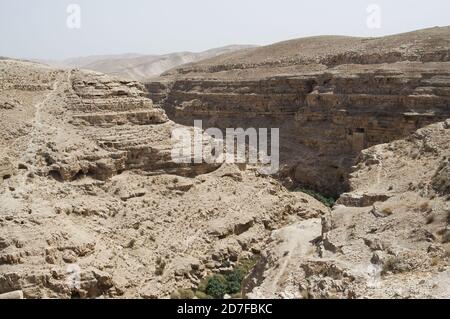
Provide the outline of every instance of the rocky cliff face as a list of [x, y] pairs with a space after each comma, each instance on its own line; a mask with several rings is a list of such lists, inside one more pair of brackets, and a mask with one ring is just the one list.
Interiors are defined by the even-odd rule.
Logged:
[[259, 268], [264, 280], [251, 293], [251, 297], [326, 298], [448, 298], [450, 291], [449, 275], [450, 239], [449, 219], [450, 215], [448, 170], [450, 166], [449, 157], [450, 120], [418, 130], [406, 139], [375, 146], [363, 151], [353, 172], [350, 181], [351, 191], [342, 196], [329, 214], [322, 216], [322, 220], [313, 219], [301, 222], [279, 229], [272, 234], [274, 240], [263, 254], [265, 262]]
[[321, 216], [329, 209], [306, 194], [289, 192], [273, 178], [261, 176], [256, 170], [233, 165], [197, 164], [180, 164], [173, 161], [170, 153], [172, 149], [171, 131], [181, 125], [168, 120], [163, 110], [152, 105], [140, 83], [115, 79], [96, 73], [73, 70], [63, 71], [25, 62], [2, 60], [0, 64], [1, 77], [0, 82], [0, 228], [0, 297], [21, 296], [28, 298], [85, 298], [108, 297], [166, 298], [180, 289], [197, 289], [201, 281], [215, 273], [229, 272], [239, 262], [258, 256], [273, 229], [308, 216]]
[[[449, 298], [449, 119], [449, 96], [448, 27], [375, 40], [326, 37], [289, 42], [223, 57], [168, 73], [160, 81], [146, 84], [156, 104], [152, 103], [141, 84], [78, 70], [57, 70], [36, 64], [9, 60], [0, 60], [0, 274], [0, 299], [15, 296], [30, 298], [59, 297], [65, 298], [130, 297], [150, 298], [205, 296], [205, 281], [213, 275], [229, 275], [249, 264], [250, 271], [242, 281], [242, 292], [250, 297], [301, 298]], [[255, 165], [178, 164], [171, 159], [171, 130], [193, 124], [193, 119], [205, 119], [205, 127], [280, 127], [283, 170], [276, 178], [260, 175]], [[332, 210], [305, 193], [289, 190], [279, 181], [309, 185], [325, 193], [342, 194]]]
[[348, 175], [360, 151], [369, 147], [404, 137], [421, 127], [450, 117], [450, 82], [449, 27], [421, 31], [413, 33], [377, 39], [365, 39], [341, 37], [324, 37], [296, 40], [227, 55], [171, 71], [157, 81], [147, 83], [146, 87], [155, 103], [162, 106], [172, 120], [191, 126], [194, 119], [203, 119], [206, 127], [280, 127], [281, 161], [284, 166], [279, 177], [311, 187], [323, 193], [337, 195], [348, 189]]

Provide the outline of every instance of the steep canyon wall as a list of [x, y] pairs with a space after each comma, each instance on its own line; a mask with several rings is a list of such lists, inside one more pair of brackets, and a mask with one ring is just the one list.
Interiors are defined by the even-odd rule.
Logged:
[[[202, 119], [205, 127], [231, 127], [280, 128], [280, 155], [282, 167], [279, 177], [310, 187], [327, 194], [338, 195], [347, 189], [347, 178], [361, 150], [379, 144], [406, 137], [419, 128], [435, 122], [444, 120], [450, 116], [450, 67], [448, 47], [431, 45], [449, 29], [443, 28], [428, 33], [408, 34], [395, 37], [371, 40], [354, 38], [304, 39], [245, 51], [239, 55], [235, 53], [171, 71], [156, 80], [146, 83], [150, 98], [165, 109], [171, 119], [185, 125], [193, 125], [194, 119]], [[326, 42], [339, 44], [335, 52], [329, 52]]]
[[421, 127], [450, 117], [450, 82], [449, 63], [400, 64], [397, 70], [373, 66], [355, 67], [350, 73], [340, 69], [329, 72], [298, 76], [281, 76], [258, 80], [229, 81], [192, 79], [178, 80], [171, 83], [150, 83], [146, 85], [152, 99], [162, 104], [170, 118], [185, 125], [193, 125], [194, 119], [204, 119], [204, 126], [225, 128], [230, 127], [280, 127], [281, 160], [284, 165], [283, 175], [288, 175], [296, 181], [332, 194], [344, 192], [346, 177], [360, 151], [371, 146], [403, 138]]

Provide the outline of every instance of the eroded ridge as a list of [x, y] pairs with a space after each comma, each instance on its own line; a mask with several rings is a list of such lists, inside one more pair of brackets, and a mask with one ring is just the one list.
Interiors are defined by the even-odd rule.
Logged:
[[289, 41], [232, 53], [172, 70], [146, 85], [152, 99], [164, 108], [172, 120], [190, 126], [196, 118], [213, 127], [280, 127], [281, 163], [285, 166], [280, 176], [288, 184], [300, 184], [331, 195], [337, 196], [348, 189], [348, 175], [360, 151], [368, 147], [406, 137], [419, 128], [445, 119], [450, 116], [450, 96], [449, 27], [430, 29], [388, 37], [372, 39], [341, 37], [316, 37]]
[[[8, 102], [2, 104], [0, 122], [5, 129], [1, 133], [2, 160], [0, 186], [0, 294], [20, 290], [25, 298], [59, 297], [64, 298], [125, 297], [166, 298], [185, 290], [196, 290], [202, 281], [214, 274], [232, 271], [237, 264], [257, 257], [265, 246], [265, 241], [273, 230], [292, 221], [325, 214], [329, 209], [304, 193], [291, 193], [271, 177], [259, 175], [257, 169], [231, 164], [177, 164], [170, 158], [172, 129], [181, 126], [166, 119], [164, 111], [153, 106], [138, 83], [118, 80], [91, 72], [53, 70], [40, 65], [3, 59], [0, 63], [8, 89], [4, 85], [0, 96], [8, 96]], [[40, 91], [30, 91], [29, 83], [43, 83]]]

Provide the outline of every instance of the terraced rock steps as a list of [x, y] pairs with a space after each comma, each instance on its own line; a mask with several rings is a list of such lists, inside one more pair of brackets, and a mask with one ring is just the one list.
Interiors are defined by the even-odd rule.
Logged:
[[73, 72], [71, 76], [72, 86], [73, 91], [71, 105], [72, 110], [74, 110], [74, 124], [83, 121], [91, 125], [103, 126], [112, 125], [121, 125], [129, 123], [139, 125], [161, 124], [167, 121], [167, 118], [162, 110], [154, 108], [151, 100], [146, 99], [145, 88], [137, 82], [133, 81], [115, 81], [107, 76], [95, 73], [88, 74], [88, 76]]
[[348, 189], [347, 180], [360, 151], [368, 147], [406, 137], [417, 129], [450, 117], [450, 65], [448, 52], [450, 47], [450, 27], [425, 30], [383, 38], [369, 39], [342, 37], [319, 37], [294, 40], [226, 55], [169, 71], [159, 78], [145, 84], [151, 99], [165, 109], [170, 119], [185, 125], [193, 125], [194, 119], [202, 119], [205, 127], [279, 127], [281, 148], [280, 161], [284, 169], [279, 176], [290, 184], [301, 184], [321, 192], [336, 196]]
[[68, 121], [76, 132], [77, 138], [73, 140], [74, 145], [69, 147], [70, 151], [58, 150], [47, 150], [46, 159], [48, 166], [45, 171], [60, 180], [70, 181], [86, 176], [104, 180], [108, 179], [127, 170], [139, 170], [155, 172], [174, 173], [191, 176], [212, 171], [218, 167], [217, 165], [201, 164], [196, 165], [180, 164], [173, 162], [171, 157], [172, 143], [171, 138], [172, 130], [178, 126], [168, 119], [163, 109], [154, 107], [151, 100], [146, 97], [145, 89], [140, 83], [133, 81], [123, 81], [93, 72], [84, 72], [73, 70], [67, 76], [67, 86], [64, 91], [66, 95], [65, 107], [70, 118]]

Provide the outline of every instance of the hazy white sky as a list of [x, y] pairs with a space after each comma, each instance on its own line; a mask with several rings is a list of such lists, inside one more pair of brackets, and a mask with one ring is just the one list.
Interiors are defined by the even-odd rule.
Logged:
[[[0, 56], [27, 58], [51, 59], [98, 54], [117, 54], [130, 52], [150, 54], [159, 54], [180, 51], [199, 51], [230, 44], [257, 44], [262, 45], [289, 39], [314, 35], [333, 34], [363, 36], [375, 36], [398, 33], [428, 27], [450, 25], [450, 0], [318, 0], [314, 1], [292, 0], [111, 0], [0, 0]], [[81, 29], [71, 29], [67, 27], [67, 8], [69, 4], [78, 4], [81, 10]], [[381, 10], [381, 29], [372, 29], [367, 27], [367, 9], [370, 4], [377, 4]]]

